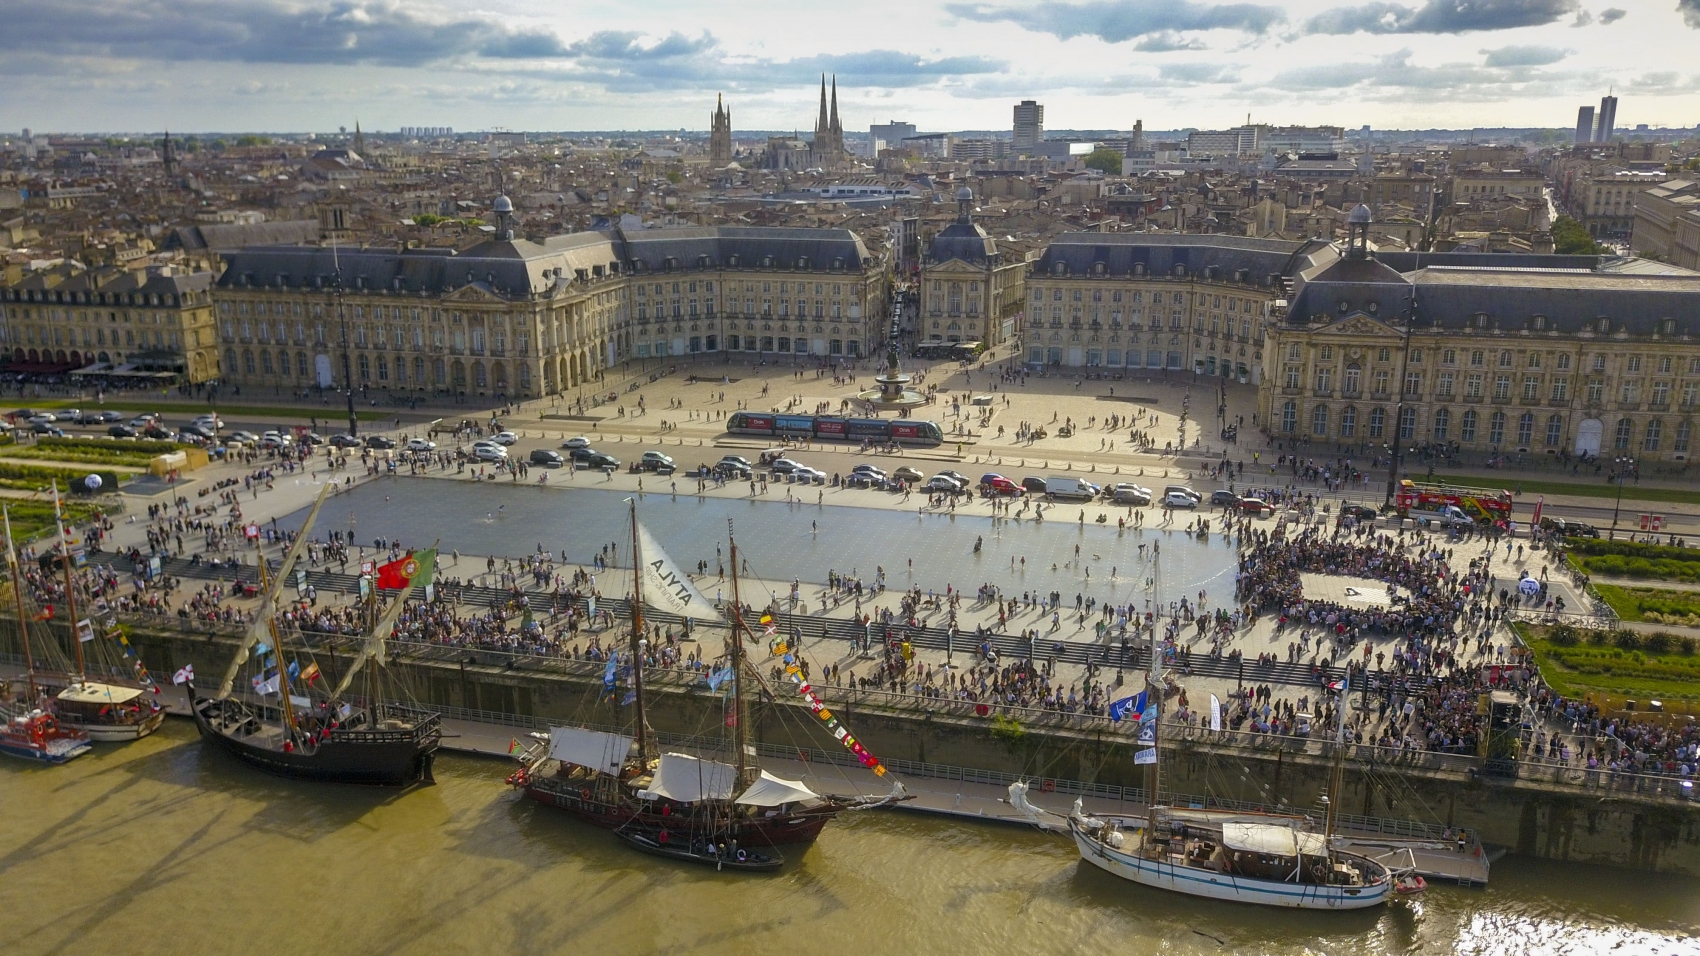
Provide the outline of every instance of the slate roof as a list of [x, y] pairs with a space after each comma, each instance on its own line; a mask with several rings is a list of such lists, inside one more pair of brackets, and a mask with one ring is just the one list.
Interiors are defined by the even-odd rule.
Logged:
[[1143, 266], [1146, 276], [1172, 276], [1177, 265], [1184, 266], [1188, 276], [1202, 275], [1211, 267], [1218, 268], [1222, 279], [1232, 279], [1243, 269], [1253, 284], [1268, 285], [1272, 276], [1291, 276], [1301, 269], [1332, 261], [1339, 254], [1331, 244], [1314, 240], [1305, 242], [1216, 235], [1089, 233], [1064, 233], [1051, 242], [1033, 266], [1035, 276], [1055, 274], [1056, 265], [1061, 264], [1069, 275], [1091, 275], [1100, 262], [1109, 276], [1126, 277], [1134, 274], [1134, 265]]
[[441, 295], [472, 284], [502, 296], [545, 295], [557, 281], [572, 282], [582, 270], [587, 277], [625, 272], [648, 273], [701, 268], [744, 267], [798, 268], [801, 261], [811, 270], [840, 269], [858, 273], [870, 255], [861, 239], [848, 230], [741, 227], [705, 227], [632, 231], [592, 231], [552, 236], [540, 242], [519, 239], [488, 241], [459, 252], [446, 249], [353, 248], [320, 246], [273, 246], [243, 249], [227, 258], [228, 266], [217, 282], [222, 289], [250, 286], [327, 287], [340, 267], [345, 287]]
[[972, 222], [964, 222], [959, 219], [940, 231], [929, 244], [928, 257], [931, 262], [944, 263], [954, 259], [982, 266], [997, 259], [998, 251], [995, 241], [989, 237], [982, 227]]
[[320, 226], [317, 220], [290, 220], [253, 224], [210, 224], [180, 227], [174, 230], [164, 243], [164, 249], [209, 250], [220, 253], [231, 252], [252, 246], [312, 243], [318, 240]]

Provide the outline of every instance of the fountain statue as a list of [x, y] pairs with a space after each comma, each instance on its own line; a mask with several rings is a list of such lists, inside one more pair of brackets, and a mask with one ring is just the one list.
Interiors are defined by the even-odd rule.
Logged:
[[884, 372], [874, 378], [878, 388], [864, 391], [858, 395], [858, 399], [871, 407], [876, 412], [883, 409], [908, 409], [924, 404], [926, 400], [923, 394], [907, 387], [912, 380], [911, 376], [902, 372], [899, 357], [899, 346], [894, 342], [887, 348]]

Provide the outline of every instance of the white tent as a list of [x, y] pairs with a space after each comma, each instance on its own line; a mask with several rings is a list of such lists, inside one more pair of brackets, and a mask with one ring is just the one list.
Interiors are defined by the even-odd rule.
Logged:
[[764, 770], [758, 779], [735, 801], [742, 805], [761, 807], [773, 807], [785, 804], [819, 799], [817, 794], [812, 791], [799, 781], [788, 780], [774, 776]]
[[725, 799], [731, 796], [736, 780], [736, 770], [733, 766], [677, 753], [667, 753], [662, 755], [648, 791], [641, 791], [639, 795], [647, 799], [658, 797], [680, 802], [695, 802], [705, 799]]
[[618, 775], [622, 764], [633, 743], [633, 737], [618, 735], [578, 728], [551, 727], [549, 756], [554, 759], [590, 768], [609, 775]]

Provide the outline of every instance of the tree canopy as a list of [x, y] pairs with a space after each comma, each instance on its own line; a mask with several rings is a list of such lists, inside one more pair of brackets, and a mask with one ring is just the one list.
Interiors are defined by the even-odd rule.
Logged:
[[1600, 255], [1601, 249], [1578, 221], [1566, 216], [1560, 216], [1553, 226], [1554, 251], [1559, 254], [1570, 255]]
[[1121, 151], [1107, 148], [1099, 148], [1087, 155], [1084, 160], [1084, 166], [1102, 171], [1108, 175], [1120, 175], [1122, 171], [1123, 155]]

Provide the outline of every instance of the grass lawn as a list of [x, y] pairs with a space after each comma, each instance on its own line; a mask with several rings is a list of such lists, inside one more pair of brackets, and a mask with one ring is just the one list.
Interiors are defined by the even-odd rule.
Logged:
[[[1543, 679], [1560, 694], [1575, 699], [1589, 695], [1618, 704], [1624, 699], [1700, 702], [1700, 654], [1686, 652], [1680, 643], [1673, 643], [1670, 649], [1658, 652], [1582, 642], [1569, 647], [1549, 640], [1547, 628], [1519, 625], [1518, 629], [1533, 651]], [[1634, 635], [1629, 640], [1644, 639], [1642, 635]]]
[[[52, 501], [26, 501], [15, 499], [4, 499], [14, 537], [19, 544], [56, 531]], [[86, 521], [92, 516], [93, 506], [78, 502], [66, 502], [64, 506], [65, 514], [68, 521], [79, 523]]]
[[1692, 626], [1700, 626], [1700, 592], [1654, 588], [1632, 587], [1604, 584], [1597, 584], [1596, 589], [1622, 620]]
[[[24, 408], [52, 411], [68, 408], [114, 410], [126, 412], [159, 412], [169, 419], [174, 415], [188, 417], [215, 410], [221, 419], [234, 418], [302, 422], [314, 417], [320, 418], [322, 429], [326, 421], [346, 421], [346, 407], [342, 405], [321, 406], [305, 405], [219, 404], [210, 405], [202, 401], [186, 401], [167, 399], [155, 399], [150, 396], [123, 395], [111, 397], [101, 405], [85, 399], [49, 399], [23, 400], [5, 409]], [[398, 413], [381, 409], [356, 409], [356, 418], [361, 421], [393, 420]]]
[[[1508, 475], [1504, 481], [1473, 476], [1441, 475], [1436, 474], [1433, 481], [1466, 486], [1496, 485], [1511, 490], [1522, 489], [1520, 505], [1527, 501], [1527, 507], [1532, 508], [1533, 502], [1528, 500], [1531, 495], [1558, 495], [1615, 499], [1618, 492], [1617, 486], [1602, 479], [1593, 483], [1517, 479]], [[1623, 486], [1624, 501], [1634, 500], [1694, 504], [1700, 504], [1700, 490], [1648, 487], [1640, 486], [1630, 482]]]

